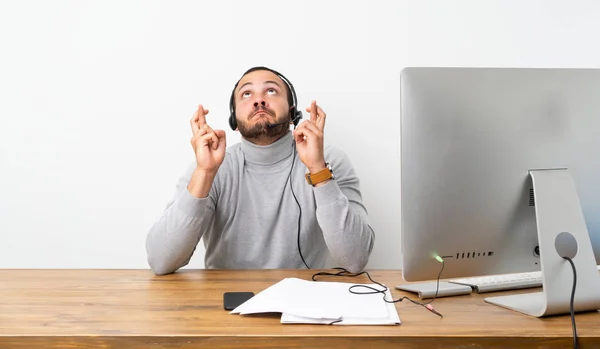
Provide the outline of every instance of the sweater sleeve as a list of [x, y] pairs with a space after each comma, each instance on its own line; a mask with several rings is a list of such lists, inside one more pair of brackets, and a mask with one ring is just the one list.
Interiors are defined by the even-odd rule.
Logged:
[[368, 219], [367, 211], [363, 203], [359, 185], [359, 180], [347, 156], [339, 150], [330, 147], [326, 153], [326, 161], [330, 162], [335, 178], [321, 186], [313, 188], [316, 202], [316, 212], [317, 220], [323, 232], [325, 241], [335, 262], [349, 271], [355, 273], [362, 271], [366, 266], [373, 247], [375, 236]]
[[155, 222], [149, 231], [146, 238], [146, 249], [149, 266], [156, 275], [169, 274], [188, 264], [202, 235], [206, 220], [210, 218], [207, 213], [214, 212], [214, 198], [214, 184], [208, 198], [196, 198], [187, 189], [193, 170], [195, 166], [191, 166], [188, 170], [178, 181], [173, 199], [168, 203], [159, 220]]

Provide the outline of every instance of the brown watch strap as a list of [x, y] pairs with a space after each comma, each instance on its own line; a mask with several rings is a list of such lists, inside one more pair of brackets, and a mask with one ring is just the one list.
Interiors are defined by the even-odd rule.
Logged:
[[333, 175], [331, 168], [327, 162], [325, 169], [318, 172], [314, 174], [307, 173], [305, 176], [308, 183], [313, 186], [326, 180], [334, 178]]

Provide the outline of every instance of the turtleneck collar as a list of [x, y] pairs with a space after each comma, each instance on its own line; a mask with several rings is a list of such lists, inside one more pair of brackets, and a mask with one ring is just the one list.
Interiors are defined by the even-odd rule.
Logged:
[[246, 161], [262, 165], [270, 165], [278, 162], [290, 156], [293, 150], [293, 136], [291, 131], [290, 131], [273, 143], [269, 145], [263, 146], [257, 145], [246, 140], [247, 139], [242, 138], [241, 143], [241, 148]]

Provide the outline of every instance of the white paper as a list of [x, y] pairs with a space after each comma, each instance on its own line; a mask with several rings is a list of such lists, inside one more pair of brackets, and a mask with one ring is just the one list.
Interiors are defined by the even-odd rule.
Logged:
[[[394, 304], [385, 302], [381, 293], [371, 294], [354, 294], [349, 291], [350, 286], [360, 284], [340, 282], [308, 281], [296, 278], [286, 278], [264, 290], [233, 310], [230, 314], [248, 314], [277, 312], [282, 313], [281, 323], [354, 324], [399, 324], [400, 321]], [[354, 289], [354, 292], [369, 292], [369, 289], [360, 287]], [[386, 292], [386, 299], [392, 300], [389, 288]], [[381, 285], [369, 284], [372, 288], [381, 289]]]
[[[397, 325], [401, 323], [394, 303], [385, 302], [389, 314], [383, 318], [348, 317], [342, 317], [334, 319], [322, 319], [303, 317], [296, 316], [289, 314], [283, 313], [281, 319], [281, 323], [288, 324], [305, 324], [309, 323], [316, 324], [347, 325]], [[386, 300], [392, 300], [389, 288], [386, 292]]]

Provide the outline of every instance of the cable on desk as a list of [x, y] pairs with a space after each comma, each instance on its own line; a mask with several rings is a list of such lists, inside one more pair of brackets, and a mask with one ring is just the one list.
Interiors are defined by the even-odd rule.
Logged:
[[[433, 298], [427, 302], [419, 302], [408, 297], [404, 296], [396, 300], [388, 300], [385, 298], [388, 287], [372, 279], [369, 273], [365, 271], [358, 273], [351, 273], [344, 268], [338, 267], [332, 269], [340, 270], [337, 273], [319, 272], [312, 276], [312, 280], [315, 281], [317, 276], [335, 276], [356, 277], [365, 274], [372, 283], [381, 286], [382, 289], [378, 289], [367, 285], [353, 285], [349, 288], [349, 292], [356, 294], [375, 294], [379, 293], [383, 294], [383, 300], [388, 303], [394, 303], [401, 302], [404, 300], [408, 300], [414, 304], [419, 305], [431, 312], [443, 318], [443, 315], [435, 310], [431, 304], [437, 297], [439, 289], [439, 283], [444, 267], [444, 262], [443, 258], [447, 258], [452, 256], [450, 256], [435, 258], [441, 262], [442, 266], [438, 275], [437, 279], [436, 292]], [[366, 288], [368, 291], [359, 292], [354, 290], [358, 288]]]

